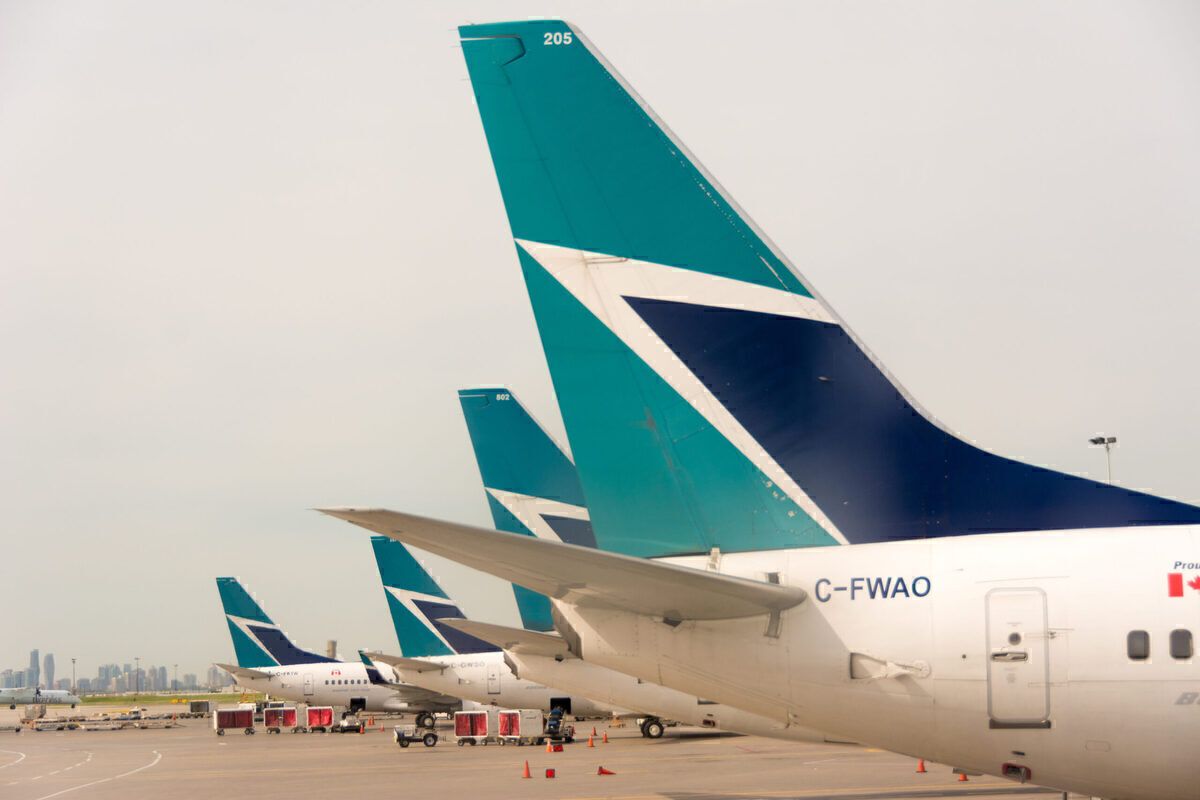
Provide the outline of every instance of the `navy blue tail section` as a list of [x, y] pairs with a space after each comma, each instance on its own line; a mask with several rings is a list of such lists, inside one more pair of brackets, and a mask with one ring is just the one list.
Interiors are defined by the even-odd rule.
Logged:
[[655, 299], [626, 298], [633, 308], [832, 520], [851, 543], [1010, 531], [1200, 523], [1200, 508], [1011, 460], [986, 452], [937, 427], [917, 411], [862, 352], [839, 325], [749, 311], [723, 309]]

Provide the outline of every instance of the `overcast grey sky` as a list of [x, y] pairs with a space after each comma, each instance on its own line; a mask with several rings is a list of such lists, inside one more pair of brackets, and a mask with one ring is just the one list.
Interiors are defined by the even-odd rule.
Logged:
[[[557, 433], [561, 428], [454, 30], [460, 22], [563, 15], [581, 27], [913, 393], [946, 424], [991, 450], [1102, 478], [1104, 457], [1084, 441], [1099, 430], [1120, 436], [1113, 467], [1122, 484], [1200, 502], [1197, 348], [1200, 343], [1200, 5], [1193, 2], [545, 2], [3, 2], [0, 8], [0, 491], [4, 511], [1, 667], [24, 665], [31, 647], [80, 658], [80, 676], [106, 661], [177, 662], [187, 672], [233, 656], [212, 577], [235, 573], [302, 645], [396, 647], [364, 531], [306, 510], [324, 504], [376, 504], [485, 525], [489, 520], [454, 392], [467, 383], [508, 382]], [[431, 559], [468, 612], [496, 622], [516, 620], [510, 596], [499, 583]]]

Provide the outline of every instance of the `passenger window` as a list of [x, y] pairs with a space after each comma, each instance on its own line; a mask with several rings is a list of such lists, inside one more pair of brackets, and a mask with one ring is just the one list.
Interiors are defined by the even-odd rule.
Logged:
[[1193, 638], [1190, 630], [1182, 629], [1177, 629], [1170, 632], [1169, 644], [1170, 654], [1173, 659], [1190, 659], [1193, 655]]
[[1127, 653], [1129, 658], [1133, 660], [1145, 660], [1149, 658], [1150, 652], [1150, 638], [1148, 632], [1141, 630], [1130, 631], [1127, 637]]

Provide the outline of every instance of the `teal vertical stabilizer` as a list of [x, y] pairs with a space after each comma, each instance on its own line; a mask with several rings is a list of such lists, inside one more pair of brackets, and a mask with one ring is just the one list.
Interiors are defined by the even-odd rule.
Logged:
[[234, 618], [251, 623], [259, 623], [270, 626], [275, 625], [235, 577], [218, 577], [216, 580], [225, 616], [235, 652], [235, 659], [239, 667], [248, 668], [260, 668], [280, 665], [278, 661], [274, 658], [250, 636]]
[[[514, 239], [615, 256], [613, 263], [633, 259], [742, 282], [808, 298], [808, 290], [649, 110], [569, 24], [552, 20], [465, 26], [460, 29], [464, 52]], [[835, 540], [633, 351], [519, 244], [518, 254], [598, 545], [607, 550], [647, 557], [708, 552], [714, 547], [727, 552], [835, 544]], [[501, 452], [500, 445], [488, 442], [488, 452]], [[507, 465], [497, 464], [494, 471], [503, 476]]]
[[384, 536], [372, 536], [371, 542], [393, 622], [401, 654], [407, 657], [443, 656], [496, 651], [495, 647], [441, 623], [442, 619], [462, 618], [463, 614], [432, 577], [403, 544]]
[[[460, 389], [459, 398], [494, 522], [498, 530], [525, 535], [535, 535], [496, 495], [496, 491], [543, 499], [581, 508], [585, 506], [583, 492], [575, 466], [570, 459], [510, 390], [504, 387]], [[513, 589], [523, 626], [528, 630], [553, 631], [549, 600], [543, 596], [514, 584]]]

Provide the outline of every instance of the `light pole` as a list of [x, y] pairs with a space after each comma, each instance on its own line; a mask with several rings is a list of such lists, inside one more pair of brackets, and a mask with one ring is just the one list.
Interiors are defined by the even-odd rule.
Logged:
[[1097, 446], [1103, 446], [1106, 453], [1108, 479], [1108, 483], [1112, 484], [1111, 453], [1111, 447], [1117, 442], [1117, 438], [1113, 436], [1109, 436], [1099, 435], [1088, 440], [1090, 444]]
[[77, 691], [76, 676], [76, 658], [72, 656], [71, 660], [72, 664], [72, 674], [71, 691], [72, 695], [75, 695]]

